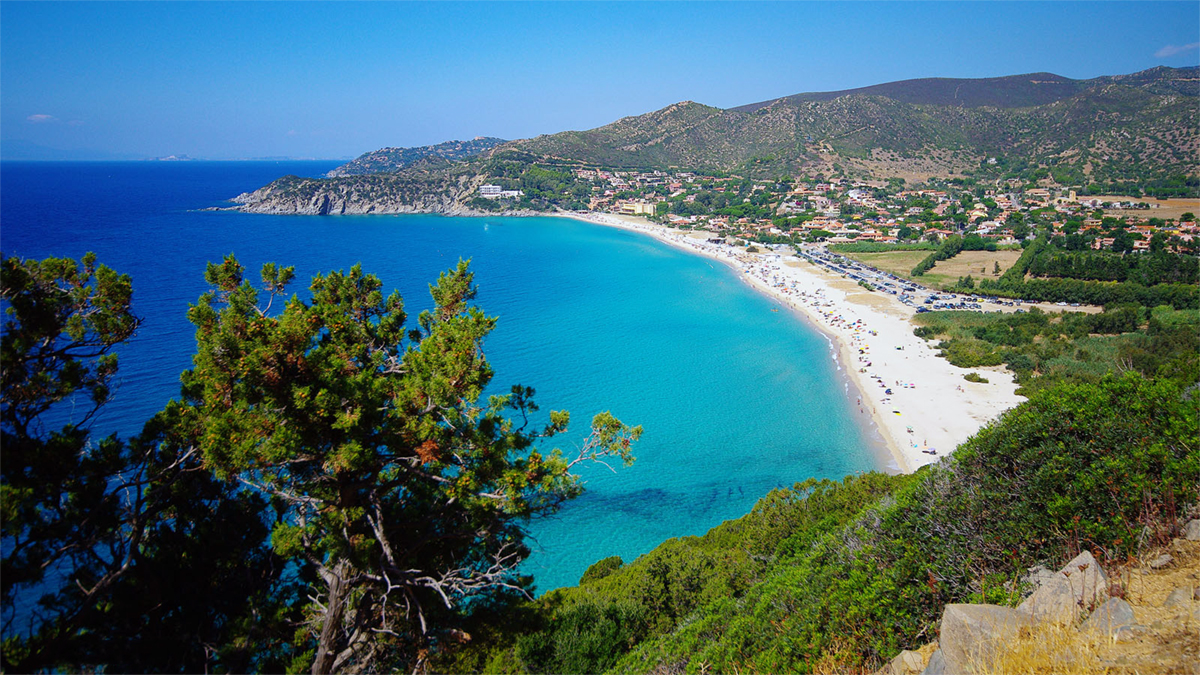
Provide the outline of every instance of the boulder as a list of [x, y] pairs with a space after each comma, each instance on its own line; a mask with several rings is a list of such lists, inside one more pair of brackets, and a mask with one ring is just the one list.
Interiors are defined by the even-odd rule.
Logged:
[[947, 675], [946, 664], [941, 650], [939, 649], [931, 654], [929, 661], [921, 675]]
[[1039, 565], [1028, 569], [1028, 574], [1021, 578], [1022, 582], [1032, 585], [1035, 589], [1040, 587], [1051, 580], [1059, 576], [1059, 574], [1044, 567]]
[[1069, 580], [1065, 575], [1057, 574], [1045, 582], [1032, 594], [1019, 605], [1018, 610], [1029, 614], [1037, 621], [1044, 621], [1058, 623], [1073, 623], [1080, 614], [1080, 606], [1074, 594]]
[[1021, 628], [1032, 623], [1030, 613], [995, 605], [949, 604], [945, 606], [941, 623], [939, 643], [946, 673], [964, 674], [976, 671], [990, 672], [992, 662], [999, 652], [999, 648], [1017, 637]]
[[1191, 519], [1185, 526], [1183, 532], [1183, 538], [1190, 541], [1200, 541], [1200, 519]]
[[924, 670], [925, 666], [924, 659], [919, 652], [908, 650], [903, 650], [895, 657], [880, 672], [881, 675], [919, 675]]
[[1039, 572], [1031, 580], [1040, 585], [1017, 609], [1030, 614], [1035, 620], [1059, 623], [1073, 623], [1086, 609], [1107, 596], [1108, 581], [1105, 574], [1090, 552], [1085, 551], [1064, 566], [1062, 570], [1056, 573]]
[[1193, 602], [1200, 598], [1200, 588], [1196, 589], [1180, 587], [1173, 590], [1169, 595], [1162, 606], [1167, 608], [1179, 606], [1186, 607], [1190, 607]]
[[1156, 570], [1164, 568], [1170, 565], [1173, 561], [1173, 557], [1169, 554], [1164, 553], [1148, 563], [1149, 567]]
[[1130, 632], [1136, 624], [1133, 608], [1125, 601], [1119, 598], [1110, 598], [1096, 609], [1080, 628], [1080, 631], [1098, 633], [1110, 636], [1116, 636], [1120, 634]]
[[1107, 598], [1109, 584], [1106, 574], [1090, 552], [1084, 551], [1077, 556], [1064, 566], [1061, 571], [1070, 581], [1072, 592], [1077, 601], [1085, 608], [1089, 608], [1095, 604]]

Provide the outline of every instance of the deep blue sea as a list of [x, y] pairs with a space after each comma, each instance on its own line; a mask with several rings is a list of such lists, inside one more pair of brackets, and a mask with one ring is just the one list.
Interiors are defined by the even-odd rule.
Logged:
[[851, 411], [845, 380], [836, 370], [827, 339], [742, 281], [734, 269], [672, 248], [643, 235], [559, 218], [450, 218], [424, 215], [300, 217], [200, 211], [286, 174], [316, 176], [338, 162], [21, 163], [0, 163], [0, 251], [21, 257], [78, 256], [94, 250], [100, 261], [134, 278], [135, 310], [145, 321], [137, 336], [121, 350], [117, 398], [93, 424], [96, 435], [137, 433], [142, 422], [178, 393], [178, 374], [189, 367], [195, 339], [184, 312], [204, 290], [204, 264], [234, 252], [253, 278], [264, 261], [295, 265], [301, 297], [313, 273], [362, 265], [404, 296], [410, 316], [429, 306], [428, 284], [460, 258], [471, 258], [480, 292], [477, 303], [500, 322], [485, 344], [497, 394], [518, 383], [535, 387], [542, 410], [571, 410], [573, 433], [555, 440], [567, 450], [581, 441], [593, 413], [609, 409], [623, 421], [646, 428], [633, 466], [613, 473], [602, 467], [583, 468], [588, 491], [552, 518], [531, 523], [535, 553], [524, 565], [542, 591], [575, 583], [591, 562], [615, 554], [629, 561], [670, 537], [701, 534], [724, 520], [744, 515], [768, 490], [812, 477], [835, 477], [880, 467], [878, 448]]

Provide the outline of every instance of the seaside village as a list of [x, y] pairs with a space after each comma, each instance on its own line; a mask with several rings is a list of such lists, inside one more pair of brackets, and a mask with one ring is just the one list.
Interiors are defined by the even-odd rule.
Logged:
[[[702, 229], [745, 240], [766, 243], [826, 242], [832, 244], [854, 242], [899, 243], [939, 239], [952, 234], [975, 234], [998, 245], [1016, 245], [1032, 235], [1035, 227], [1052, 226], [1054, 234], [1069, 237], [1068, 248], [1087, 248], [1129, 252], [1149, 249], [1157, 234], [1170, 251], [1195, 253], [1200, 232], [1194, 213], [1164, 214], [1157, 198], [1083, 194], [1042, 181], [1030, 183], [1012, 179], [1002, 186], [986, 185], [969, 178], [933, 180], [907, 190], [903, 180], [867, 182], [820, 175], [775, 181], [757, 181], [730, 175], [703, 176], [692, 172], [573, 170], [577, 179], [590, 182], [592, 194], [586, 210], [642, 217], [678, 228]], [[518, 198], [524, 193], [485, 184], [480, 196], [491, 199]]]

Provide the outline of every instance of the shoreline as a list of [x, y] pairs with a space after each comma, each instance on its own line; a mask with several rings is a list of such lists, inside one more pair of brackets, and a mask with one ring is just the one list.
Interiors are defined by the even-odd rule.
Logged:
[[[709, 243], [708, 238], [719, 236], [705, 230], [677, 230], [639, 218], [614, 214], [560, 212], [552, 215], [642, 233], [674, 247], [730, 265], [750, 286], [798, 315], [832, 341], [831, 356], [856, 392], [848, 392], [863, 417], [883, 440], [899, 473], [911, 473], [946, 456], [986, 424], [1026, 399], [1015, 394], [1014, 375], [1002, 367], [961, 369], [936, 356], [937, 348], [914, 335], [910, 320], [916, 311], [885, 295], [866, 291], [853, 282], [800, 258], [771, 251], [753, 254], [724, 244]], [[967, 382], [962, 376], [970, 372], [980, 372], [989, 380], [988, 384]]]

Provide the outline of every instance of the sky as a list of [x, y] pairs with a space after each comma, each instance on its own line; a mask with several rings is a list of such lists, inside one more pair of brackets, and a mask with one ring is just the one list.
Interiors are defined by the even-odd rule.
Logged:
[[384, 146], [417, 146], [484, 135], [512, 139], [598, 126], [685, 100], [728, 108], [806, 91], [837, 90], [917, 77], [989, 77], [1045, 71], [1073, 78], [1130, 73], [1160, 65], [1180, 67], [1200, 64], [1200, 2], [899, 2], [655, 3], [181, 2], [3, 2], [0, 6], [0, 153], [7, 157], [32, 150], [48, 158], [87, 159], [181, 155], [208, 159], [352, 157]]

